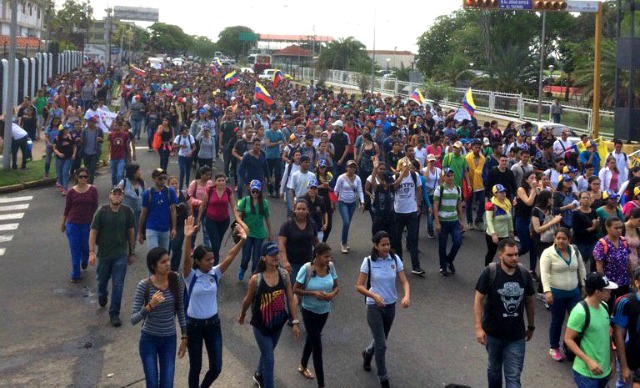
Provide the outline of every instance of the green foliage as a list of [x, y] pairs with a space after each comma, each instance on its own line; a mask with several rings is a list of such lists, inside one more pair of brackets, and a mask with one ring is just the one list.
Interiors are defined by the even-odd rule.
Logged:
[[326, 48], [323, 50], [318, 58], [318, 67], [322, 69], [328, 69], [367, 72], [371, 70], [371, 61], [366, 52], [366, 46], [361, 42], [350, 36], [346, 38], [341, 38], [327, 44]]
[[240, 33], [255, 33], [251, 28], [244, 26], [234, 26], [226, 28], [219, 33], [219, 38], [217, 44], [217, 48], [225, 54], [233, 57], [237, 61], [242, 57], [246, 57], [248, 54], [250, 49], [254, 44], [254, 42], [240, 41]]
[[446, 98], [450, 98], [454, 95], [451, 86], [441, 83], [434, 82], [428, 79], [423, 86], [424, 87], [423, 96], [428, 99], [435, 100], [433, 101], [438, 102]]
[[186, 34], [179, 26], [158, 22], [154, 22], [149, 28], [150, 34], [149, 44], [152, 49], [157, 51], [171, 55], [182, 54], [186, 54], [191, 49], [193, 40], [191, 36]]
[[194, 36], [193, 41], [193, 51], [194, 55], [206, 60], [212, 59], [214, 54], [217, 49], [217, 46], [215, 42], [211, 41], [208, 37], [204, 36]]

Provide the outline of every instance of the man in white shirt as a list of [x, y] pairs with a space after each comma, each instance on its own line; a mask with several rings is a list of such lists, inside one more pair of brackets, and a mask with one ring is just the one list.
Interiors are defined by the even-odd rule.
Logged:
[[608, 155], [615, 158], [617, 167], [619, 172], [619, 179], [618, 177], [619, 182], [624, 182], [628, 180], [628, 158], [626, 154], [622, 150], [623, 145], [621, 140], [615, 138], [614, 143], [614, 150]]
[[97, 100], [92, 100], [91, 107], [86, 110], [84, 116], [85, 121], [88, 121], [90, 118], [95, 117], [97, 118], [97, 126], [101, 129], [103, 133], [109, 133], [109, 129], [103, 120], [98, 108], [99, 104]]
[[[11, 147], [12, 165], [12, 169], [17, 169], [17, 158], [18, 150], [20, 150], [22, 154], [22, 159], [21, 170], [26, 168], [27, 159], [30, 157], [27, 146], [29, 139], [28, 133], [25, 130], [15, 123], [12, 123], [12, 140]], [[4, 118], [0, 122], [1, 127], [4, 128]]]
[[309, 170], [310, 166], [310, 158], [306, 155], [302, 155], [300, 158], [300, 170], [294, 173], [291, 178], [291, 185], [289, 188], [290, 192], [290, 196], [293, 200], [294, 205], [295, 207], [295, 200], [302, 197], [307, 193], [308, 187], [308, 182], [315, 179], [315, 174]]
[[568, 140], [569, 133], [566, 129], [561, 132], [561, 139], [558, 139], [554, 142], [553, 147], [554, 156], [559, 157], [565, 158], [576, 151], [572, 142]]

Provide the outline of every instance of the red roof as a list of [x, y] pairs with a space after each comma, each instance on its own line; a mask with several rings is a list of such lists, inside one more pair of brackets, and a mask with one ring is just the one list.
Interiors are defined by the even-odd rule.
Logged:
[[[46, 46], [41, 42], [39, 38], [35, 37], [16, 37], [16, 47], [22, 48], [29, 47], [39, 47], [40, 44], [42, 48]], [[0, 35], [0, 46], [4, 46], [6, 44], [7, 48], [10, 44], [10, 37], [8, 36]]]
[[274, 56], [280, 56], [311, 57], [312, 53], [309, 51], [300, 47], [295, 45], [292, 45], [271, 54]]
[[259, 40], [264, 41], [289, 41], [293, 42], [300, 41], [308, 41], [325, 42], [329, 42], [334, 41], [334, 38], [330, 36], [298, 35], [287, 35], [265, 34], [259, 34]]

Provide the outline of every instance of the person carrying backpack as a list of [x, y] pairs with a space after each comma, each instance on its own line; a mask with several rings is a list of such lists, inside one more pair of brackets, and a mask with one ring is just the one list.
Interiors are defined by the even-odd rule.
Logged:
[[[190, 388], [202, 387], [207, 388], [212, 385], [219, 375], [222, 368], [222, 337], [220, 319], [218, 313], [218, 294], [219, 280], [241, 250], [247, 239], [246, 231], [240, 226], [236, 227], [235, 232], [239, 237], [239, 241], [230, 249], [225, 259], [218, 264], [214, 266], [214, 256], [210, 247], [202, 245], [197, 246], [191, 255], [191, 243], [197, 227], [194, 217], [189, 216], [184, 224], [185, 242], [183, 252], [183, 274], [187, 289], [184, 306], [187, 324], [187, 347], [190, 361], [188, 383]], [[206, 348], [209, 362], [209, 369], [200, 384], [199, 380], [202, 364], [202, 347], [203, 341]]]
[[[632, 292], [619, 298], [616, 303], [612, 320], [614, 324], [614, 337], [618, 359], [620, 366], [619, 377], [617, 386], [630, 386], [634, 383], [640, 383], [640, 332], [638, 324], [640, 323], [640, 293], [636, 292]], [[636, 290], [640, 290], [640, 269], [636, 268], [633, 274], [633, 279]]]
[[[434, 192], [434, 209], [433, 213], [434, 217], [434, 224], [439, 240], [439, 249], [440, 275], [447, 277], [449, 273], [454, 274], [456, 270], [453, 262], [462, 244], [462, 232], [464, 229], [462, 207], [462, 197], [461, 188], [454, 184], [454, 171], [448, 167], [443, 167], [443, 178], [444, 184], [439, 185]], [[446, 252], [448, 236], [452, 236], [453, 244], [449, 253]]]
[[395, 309], [398, 298], [396, 287], [396, 280], [399, 279], [404, 291], [404, 296], [401, 300], [402, 307], [407, 309], [410, 305], [410, 286], [404, 271], [404, 267], [402, 262], [391, 248], [390, 235], [384, 231], [379, 231], [372, 237], [373, 247], [370, 256], [365, 257], [362, 263], [356, 285], [357, 292], [365, 296], [367, 322], [372, 334], [373, 340], [362, 353], [363, 359], [363, 369], [367, 372], [371, 371], [371, 360], [375, 357], [379, 381], [382, 387], [390, 387], [386, 366], [386, 342], [395, 317]]
[[627, 241], [622, 235], [623, 225], [622, 221], [616, 217], [611, 217], [606, 220], [605, 224], [607, 235], [599, 240], [594, 247], [593, 254], [596, 265], [596, 271], [604, 275], [610, 280], [615, 282], [618, 286], [616, 290], [611, 292], [611, 297], [607, 303], [611, 312], [617, 297], [628, 294], [630, 290], [630, 274], [633, 270], [629, 259], [630, 251]]
[[168, 250], [170, 241], [176, 236], [176, 219], [177, 217], [176, 206], [178, 202], [178, 197], [174, 189], [167, 186], [167, 181], [168, 177], [166, 171], [161, 168], [157, 168], [152, 173], [154, 185], [143, 192], [142, 211], [140, 215], [138, 241], [141, 244], [147, 241], [147, 246], [149, 250], [159, 246]]

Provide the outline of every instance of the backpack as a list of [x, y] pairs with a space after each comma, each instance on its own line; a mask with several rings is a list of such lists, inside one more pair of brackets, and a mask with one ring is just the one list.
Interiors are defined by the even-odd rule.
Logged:
[[[489, 264], [489, 268], [490, 284], [489, 282], [490, 287], [492, 286], [495, 281], [497, 270], [498, 263], [497, 262], [493, 262]], [[525, 279], [526, 279], [529, 272], [528, 271], [521, 263], [518, 263], [518, 268], [524, 280]]]
[[[259, 272], [255, 275], [257, 276], [256, 283], [256, 292], [254, 296], [254, 304], [258, 297], [258, 291], [263, 280], [263, 272]], [[285, 286], [285, 294], [287, 289], [286, 284], [286, 280], [289, 276], [288, 272], [282, 268], [278, 268], [278, 273], [279, 271], [280, 278]], [[289, 316], [291, 316], [289, 303], [287, 298], [285, 295], [285, 308]]]
[[[305, 276], [304, 289], [306, 290], [307, 288], [314, 271], [313, 271], [311, 263], [307, 263], [302, 266], [305, 268]], [[329, 265], [328, 274], [332, 274], [335, 273], [335, 268], [334, 264], [330, 260]]]
[[[149, 212], [150, 212], [152, 208], [151, 204], [152, 204], [151, 198], [152, 200], [152, 192], [154, 189], [154, 187], [151, 187], [148, 192], [147, 197], [147, 201], [149, 205]], [[166, 192], [167, 200], [168, 203], [171, 204], [171, 200], [169, 190], [169, 188], [165, 186], [164, 188], [163, 186], [162, 192]]]
[[[603, 248], [603, 254], [606, 255], [608, 251], [608, 244], [604, 238], [600, 238], [598, 241], [602, 244]], [[620, 239], [624, 248], [629, 249], [628, 243], [625, 237], [621, 236], [620, 235]]]
[[[187, 289], [184, 293], [183, 298], [183, 304], [184, 308], [185, 316], [188, 320], [188, 316], [187, 312], [190, 301], [190, 297], [191, 295], [197, 279], [197, 277], [194, 272], [193, 277]], [[218, 278], [216, 274], [211, 275], [207, 273], [203, 275], [208, 275], [212, 277], [215, 281], [217, 287], [218, 285]]]
[[[367, 256], [366, 259], [367, 261], [368, 273], [366, 285], [366, 289], [369, 290], [371, 289], [371, 256]], [[396, 267], [396, 270], [398, 267], [398, 256], [394, 254], [394, 259]], [[367, 297], [365, 295], [365, 305], [366, 303], [366, 299]]]
[[[579, 304], [581, 305], [585, 312], [585, 320], [583, 324], [580, 332], [578, 336], [574, 340], [579, 348], [582, 339], [586, 330], [590, 324], [590, 310], [586, 300], [582, 300]], [[567, 345], [563, 339], [563, 348], [566, 359], [572, 362], [576, 357], [575, 353], [573, 353]], [[607, 305], [603, 302], [600, 302], [601, 307], [607, 309]]]
[[[438, 199], [439, 211], [441, 207], [442, 196], [444, 191], [444, 187], [443, 185], [439, 185], [439, 189], [440, 195], [438, 198]], [[454, 185], [458, 192], [458, 194], [456, 206], [460, 200], [462, 192], [460, 187]]]

